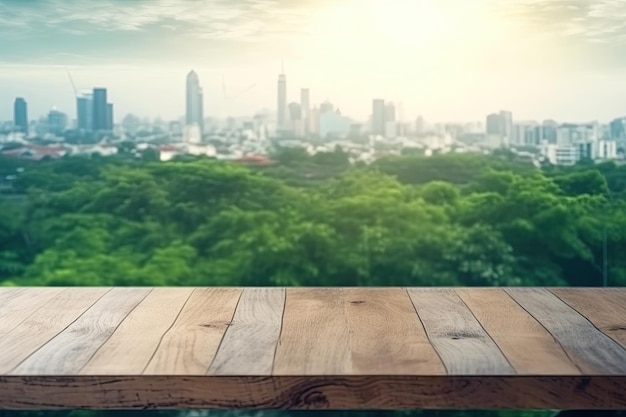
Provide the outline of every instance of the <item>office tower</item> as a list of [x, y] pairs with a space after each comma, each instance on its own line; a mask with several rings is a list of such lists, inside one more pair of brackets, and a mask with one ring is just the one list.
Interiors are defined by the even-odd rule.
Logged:
[[19, 97], [15, 99], [14, 106], [14, 123], [17, 129], [22, 132], [28, 133], [28, 125], [27, 104], [24, 98]]
[[319, 135], [320, 131], [320, 111], [317, 107], [315, 105], [311, 111], [311, 126], [310, 133], [314, 135]]
[[502, 125], [502, 129], [501, 131], [505, 141], [505, 145], [509, 145], [514, 141], [513, 132], [513, 122], [512, 113], [508, 111], [500, 111], [500, 116]]
[[334, 111], [334, 107], [333, 104], [328, 101], [324, 101], [320, 106], [320, 114], [322, 114]]
[[286, 85], [286, 77], [284, 73], [284, 67], [280, 74], [278, 79], [277, 104], [277, 124], [278, 130], [285, 130], [287, 127], [287, 108]]
[[418, 117], [416, 120], [415, 127], [415, 131], [416, 135], [420, 135], [424, 133], [425, 131], [425, 122], [423, 117], [422, 116], [418, 116]]
[[376, 135], [383, 135], [385, 132], [385, 103], [383, 99], [373, 99], [372, 122], [372, 133]]
[[64, 112], [59, 111], [54, 107], [48, 114], [48, 129], [50, 133], [59, 134], [63, 133], [67, 126], [67, 116]]
[[93, 88], [92, 111], [92, 128], [94, 132], [104, 131], [108, 131], [108, 113], [107, 90], [104, 88]]
[[544, 120], [542, 124], [542, 139], [546, 141], [549, 144], [557, 144], [557, 137], [558, 123], [553, 120]]
[[292, 131], [297, 137], [302, 137], [303, 135], [302, 114], [302, 110], [300, 104], [295, 102], [293, 102], [288, 105], [288, 109], [290, 117], [290, 121], [289, 123], [288, 130]]
[[385, 105], [385, 122], [395, 122], [396, 120], [396, 113], [395, 106], [394, 104], [390, 102]]
[[93, 127], [93, 97], [91, 93], [87, 93], [77, 97], [77, 129], [85, 131], [91, 131]]
[[309, 89], [302, 88], [301, 91], [301, 99], [300, 105], [302, 114], [303, 130], [303, 136], [308, 137], [310, 133], [311, 127], [311, 114], [310, 102]]
[[107, 129], [108, 131], [112, 131], [114, 126], [114, 121], [113, 104], [109, 103], [107, 103]]
[[502, 135], [502, 124], [500, 114], [493, 114], [489, 114], [486, 119], [486, 135]]
[[189, 126], [198, 125], [202, 135], [203, 126], [203, 92], [200, 86], [199, 79], [197, 73], [193, 70], [187, 75], [186, 82], [186, 124]]

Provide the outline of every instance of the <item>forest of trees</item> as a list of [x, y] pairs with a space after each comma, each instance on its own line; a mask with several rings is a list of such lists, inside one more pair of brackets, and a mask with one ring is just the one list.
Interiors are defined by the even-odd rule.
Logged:
[[0, 175], [21, 170], [10, 194], [0, 195], [0, 282], [4, 285], [370, 285], [434, 286], [551, 285], [602, 286], [605, 235], [608, 285], [626, 285], [626, 207], [626, 167], [612, 163], [540, 170], [505, 153], [494, 155], [449, 154], [431, 157], [403, 156], [383, 158], [371, 166], [351, 166], [342, 150], [310, 157], [304, 151], [286, 149], [274, 156], [280, 164], [270, 167], [250, 167], [209, 159], [178, 160], [166, 163], [133, 161], [122, 158], [68, 158], [31, 163], [6, 159], [0, 160]]
[[[187, 285], [272, 285], [411, 286], [602, 285], [605, 253], [609, 285], [626, 285], [626, 206], [626, 167], [609, 163], [562, 168], [547, 167], [541, 170], [504, 152], [494, 155], [451, 154], [429, 157], [412, 155], [383, 158], [371, 166], [351, 166], [342, 150], [310, 157], [302, 150], [285, 149], [273, 156], [280, 164], [268, 167], [249, 167], [208, 159], [181, 160], [164, 163], [117, 158], [68, 158], [36, 162], [0, 159], [0, 176], [19, 174], [11, 189], [0, 195], [0, 285]], [[552, 416], [553, 411], [429, 412], [394, 413], [401, 416]], [[306, 414], [316, 416], [392, 416], [392, 412], [334, 412]], [[11, 412], [16, 416], [60, 416], [69, 414], [49, 412]], [[119, 416], [118, 412], [70, 412], [74, 416]], [[264, 412], [263, 416], [287, 416], [295, 413]], [[157, 412], [153, 415], [173, 417], [178, 412]]]

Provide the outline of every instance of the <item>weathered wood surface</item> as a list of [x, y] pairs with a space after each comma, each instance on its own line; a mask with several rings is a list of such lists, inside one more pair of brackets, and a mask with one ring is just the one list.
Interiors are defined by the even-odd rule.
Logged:
[[572, 289], [510, 288], [504, 289], [434, 288], [0, 288], [0, 409], [118, 408], [127, 409], [159, 408], [374, 409], [449, 408], [495, 408], [626, 409], [626, 289]]

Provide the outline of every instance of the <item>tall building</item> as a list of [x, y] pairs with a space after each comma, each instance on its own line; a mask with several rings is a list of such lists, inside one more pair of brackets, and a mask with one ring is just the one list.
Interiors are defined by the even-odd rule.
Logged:
[[511, 111], [507, 111], [501, 110], [500, 115], [502, 126], [502, 130], [501, 132], [504, 138], [504, 144], [509, 145], [514, 142], [513, 129], [513, 119]]
[[107, 90], [104, 88], [93, 88], [92, 111], [92, 128], [94, 132], [105, 131], [109, 130], [108, 125], [109, 118], [108, 117], [108, 113]]
[[113, 130], [114, 124], [114, 119], [113, 104], [109, 103], [107, 103], [107, 126], [106, 130], [111, 131]]
[[385, 131], [385, 103], [383, 99], [373, 99], [372, 120], [372, 133], [375, 135], [384, 135]]
[[486, 119], [486, 131], [487, 135], [502, 135], [502, 125], [500, 115], [495, 113], [493, 114], [489, 114]]
[[303, 88], [301, 91], [301, 95], [300, 104], [302, 116], [303, 128], [303, 136], [308, 137], [310, 133], [311, 129], [311, 117], [310, 98], [309, 89]]
[[287, 106], [286, 83], [286, 77], [284, 73], [284, 67], [280, 74], [278, 79], [277, 98], [277, 123], [279, 131], [283, 131], [287, 129]]
[[63, 133], [67, 126], [67, 116], [64, 112], [59, 111], [54, 107], [48, 114], [48, 129], [50, 133], [59, 134]]
[[197, 125], [202, 133], [203, 127], [203, 93], [200, 85], [198, 76], [196, 72], [192, 70], [188, 74], [186, 80], [186, 124], [189, 126]]
[[91, 131], [93, 127], [93, 96], [90, 92], [77, 97], [77, 129], [85, 131]]
[[396, 120], [396, 112], [395, 105], [390, 102], [385, 105], [385, 122], [395, 122]]
[[17, 129], [22, 132], [28, 133], [28, 125], [27, 104], [24, 98], [19, 97], [15, 99], [14, 106], [14, 123]]

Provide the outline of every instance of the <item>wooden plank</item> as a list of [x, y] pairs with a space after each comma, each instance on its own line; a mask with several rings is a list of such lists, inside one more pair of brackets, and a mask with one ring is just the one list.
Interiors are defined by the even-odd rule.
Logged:
[[208, 374], [219, 375], [271, 375], [274, 357], [281, 330], [285, 299], [285, 288], [247, 288], [244, 289], [231, 325], [227, 329], [223, 340], [212, 364], [209, 369]]
[[551, 290], [556, 296], [583, 315], [604, 333], [619, 343], [626, 348], [626, 289], [622, 288], [606, 288], [602, 289], [576, 288], [556, 288]]
[[425, 288], [418, 289], [410, 288], [408, 292], [432, 344], [442, 359], [449, 375], [480, 375], [484, 374], [499, 375], [513, 374], [514, 370], [497, 346], [458, 296], [453, 289]]
[[536, 319], [555, 337], [573, 361], [584, 373], [597, 374], [626, 374], [626, 350], [595, 327], [585, 318], [546, 289], [522, 288], [516, 288], [506, 290], [518, 303]]
[[155, 288], [126, 318], [112, 335], [99, 349], [90, 361], [81, 369], [80, 374], [91, 375], [117, 374], [122, 375], [141, 374], [156, 350], [164, 334], [173, 324], [185, 303], [191, 295], [193, 288]]
[[376, 375], [380, 374], [393, 375], [444, 375], [446, 371], [441, 360], [430, 343], [406, 290], [398, 288], [379, 289], [352, 288], [344, 290], [345, 309], [350, 336], [352, 374]]
[[[81, 316], [63, 331], [31, 355], [13, 370], [9, 373], [16, 375], [52, 375], [75, 374], [85, 365], [96, 351], [110, 336], [122, 321], [146, 296], [150, 292], [150, 288], [115, 288], [108, 292]], [[76, 295], [82, 296], [83, 288]]]
[[199, 288], [194, 290], [177, 319], [172, 326], [165, 334], [144, 372], [146, 374], [193, 375], [205, 375], [214, 357], [225, 332], [232, 320], [242, 289], [238, 288]]
[[466, 288], [455, 290], [513, 366], [518, 374], [531, 375], [572, 375], [581, 374], [579, 370], [548, 331], [522, 308], [505, 292], [501, 289], [470, 289]]
[[452, 409], [619, 409], [626, 409], [626, 379], [622, 377], [598, 376], [570, 376], [562, 377], [540, 376], [482, 376], [333, 376], [247, 377], [219, 376], [141, 376], [86, 376], [36, 377], [0, 376], [0, 409], [211, 409], [215, 408], [238, 409], [318, 409], [390, 410], [435, 408]]
[[23, 288], [3, 291], [0, 295], [0, 337], [11, 331], [38, 309], [51, 299], [63, 291], [66, 288], [58, 287], [49, 288], [34, 287], [30, 288]]
[[342, 288], [288, 288], [287, 291], [282, 333], [276, 353], [273, 372], [274, 375], [330, 375], [349, 374], [352, 370], [350, 359], [349, 332], [346, 318], [343, 292]]
[[99, 287], [97, 288], [83, 288], [79, 289], [69, 288], [59, 293], [27, 318], [17, 327], [0, 337], [0, 374], [8, 373], [30, 355], [65, 329], [90, 307], [100, 298], [111, 289]]

